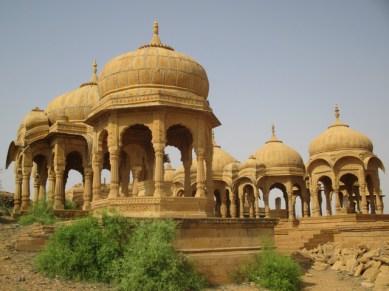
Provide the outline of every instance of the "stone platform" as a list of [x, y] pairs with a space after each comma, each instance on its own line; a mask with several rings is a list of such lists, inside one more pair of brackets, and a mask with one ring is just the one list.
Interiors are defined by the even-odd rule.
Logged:
[[378, 244], [389, 240], [389, 215], [385, 214], [380, 215], [352, 214], [317, 217], [311, 217], [303, 218], [294, 221], [280, 220], [274, 230], [276, 247], [283, 252], [288, 253], [304, 248], [311, 249], [328, 242], [335, 242], [347, 247], [354, 246], [361, 243]]
[[122, 215], [128, 217], [143, 218], [205, 218], [213, 215], [214, 202], [207, 198], [191, 197], [175, 197], [165, 196], [161, 197], [143, 196], [139, 196], [135, 197], [123, 197], [102, 199], [92, 202], [91, 207], [91, 211], [95, 214], [107, 210], [112, 210], [116, 211]]

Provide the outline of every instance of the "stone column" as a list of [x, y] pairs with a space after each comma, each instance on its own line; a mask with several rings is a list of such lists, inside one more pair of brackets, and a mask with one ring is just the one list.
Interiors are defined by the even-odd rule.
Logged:
[[47, 176], [41, 176], [40, 180], [39, 189], [38, 201], [45, 202], [46, 200], [46, 186]]
[[302, 189], [302, 196], [303, 212], [303, 217], [308, 217], [310, 212], [309, 209], [309, 197], [307, 189], [304, 186]]
[[32, 175], [34, 179], [34, 183], [33, 185], [34, 189], [33, 198], [33, 204], [36, 204], [37, 200], [38, 202], [39, 195], [40, 177], [40, 176], [38, 172], [37, 166], [35, 163], [32, 170]]
[[120, 196], [125, 197], [127, 197], [129, 193], [128, 194], [129, 182], [129, 170], [127, 166], [122, 166], [120, 170], [121, 181], [120, 182]]
[[93, 153], [92, 161], [93, 179], [93, 184], [92, 188], [93, 194], [92, 201], [96, 201], [101, 199], [101, 181], [102, 161], [102, 153], [100, 152], [97, 152]]
[[164, 166], [163, 162], [164, 154], [165, 143], [161, 142], [153, 142], [153, 146], [155, 154], [155, 159], [154, 180], [154, 186], [155, 184], [154, 195], [155, 197], [159, 197], [164, 196], [163, 190], [164, 176]]
[[318, 187], [316, 186], [312, 186], [311, 191], [311, 197], [313, 198], [313, 202], [312, 213], [311, 212], [312, 217], [319, 217], [321, 212], [320, 210], [321, 206], [319, 200]]
[[330, 192], [328, 188], [326, 187], [324, 187], [324, 191], [326, 202], [326, 211], [328, 216], [331, 215], [332, 215], [332, 211], [331, 202], [332, 202], [330, 198]]
[[55, 171], [56, 180], [55, 187], [55, 192], [54, 203], [53, 208], [56, 210], [60, 210], [64, 209], [64, 173], [65, 167], [60, 166], [56, 166]]
[[204, 155], [205, 153], [204, 148], [198, 148], [197, 151], [196, 156], [197, 154], [197, 172], [196, 183], [197, 181], [196, 190], [196, 197], [205, 197], [205, 182], [204, 163]]
[[238, 216], [237, 213], [236, 197], [235, 193], [231, 192], [230, 193], [230, 197], [231, 195], [230, 201], [231, 205], [230, 203], [230, 210], [231, 218], [236, 218]]
[[19, 214], [20, 212], [21, 203], [22, 185], [22, 175], [20, 170], [18, 168], [15, 174], [15, 189], [14, 200], [14, 204], [13, 213], [15, 214]]
[[207, 154], [205, 159], [206, 173], [206, 186], [208, 198], [213, 202], [214, 188], [213, 177], [212, 166], [213, 150], [213, 146], [211, 143], [209, 146], [208, 144], [208, 149]]
[[254, 188], [254, 205], [255, 213], [255, 217], [258, 218], [260, 217], [259, 208], [259, 195], [258, 190], [255, 186]]
[[288, 220], [292, 220], [296, 217], [294, 217], [294, 213], [293, 192], [293, 187], [291, 183], [289, 182], [285, 184], [286, 188], [287, 202]]
[[52, 206], [54, 202], [55, 184], [55, 173], [53, 169], [51, 168], [49, 168], [48, 171], [48, 189], [47, 193], [48, 199], [48, 204]]
[[139, 190], [138, 185], [140, 177], [141, 169], [142, 171], [141, 167], [134, 167], [133, 172], [133, 179], [132, 192], [132, 196], [138, 196]]
[[340, 191], [338, 187], [335, 187], [333, 191], [333, 195], [335, 195], [335, 206], [336, 214], [338, 215], [340, 214], [342, 209], [341, 205], [340, 196]]
[[367, 197], [367, 189], [366, 184], [362, 183], [360, 183], [359, 191], [361, 196], [361, 206], [362, 214], [368, 214], [368, 210]]
[[191, 175], [192, 157], [192, 153], [191, 149], [188, 149], [186, 155], [183, 155], [183, 159], [184, 175], [184, 196], [186, 197], [190, 197], [192, 196], [191, 185]]
[[30, 179], [32, 166], [25, 166], [23, 167], [22, 178], [22, 193], [21, 210], [23, 211], [27, 211], [29, 207], [30, 203]]
[[109, 149], [109, 153], [111, 172], [110, 190], [109, 193], [108, 198], [113, 199], [118, 197], [119, 195], [119, 151], [117, 147], [110, 147]]
[[270, 218], [270, 214], [269, 199], [269, 191], [270, 193], [269, 189], [264, 189], [263, 195], [265, 207], [265, 218]]
[[92, 186], [92, 169], [88, 168], [84, 168], [84, 184], [83, 203], [83, 210], [89, 210], [91, 206], [91, 202]]
[[245, 199], [244, 194], [245, 194], [241, 188], [240, 186], [238, 191], [239, 203], [239, 216], [240, 218], [244, 218], [244, 201], [245, 203], [244, 197]]
[[227, 208], [227, 199], [226, 195], [227, 195], [225, 187], [222, 187], [220, 195], [221, 203], [220, 211], [221, 213], [221, 217], [226, 219], [228, 211]]
[[376, 210], [377, 214], [383, 214], [383, 203], [382, 198], [380, 194], [379, 190], [376, 190], [374, 194], [374, 196], [376, 200], [376, 208], [377, 206]]

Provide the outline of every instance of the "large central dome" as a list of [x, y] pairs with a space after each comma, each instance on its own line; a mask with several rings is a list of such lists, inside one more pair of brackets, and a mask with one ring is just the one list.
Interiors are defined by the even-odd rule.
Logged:
[[99, 87], [102, 98], [113, 93], [132, 89], [145, 88], [172, 89], [188, 91], [204, 98], [208, 97], [209, 85], [207, 75], [203, 67], [190, 57], [184, 54], [175, 51], [170, 47], [161, 43], [158, 33], [158, 23], [154, 21], [154, 30], [153, 37], [150, 43], [141, 47], [135, 51], [126, 53], [118, 56], [107, 63], [103, 69], [99, 78]]

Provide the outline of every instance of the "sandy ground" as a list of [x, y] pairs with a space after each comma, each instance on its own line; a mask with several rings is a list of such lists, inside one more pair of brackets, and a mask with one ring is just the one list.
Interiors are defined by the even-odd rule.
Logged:
[[[0, 290], [5, 291], [14, 291], [21, 290], [32, 291], [51, 290], [55, 291], [76, 290], [114, 290], [114, 288], [106, 284], [86, 283], [62, 280], [58, 278], [54, 279], [46, 278], [35, 270], [33, 264], [34, 257], [37, 253], [21, 252], [17, 252], [13, 247], [18, 233], [21, 227], [14, 223], [5, 224], [0, 221]], [[342, 275], [330, 270], [322, 271], [316, 271], [308, 268], [303, 276], [304, 290], [311, 291], [351, 291], [369, 290], [361, 286], [361, 281], [355, 278]], [[207, 291], [215, 290], [222, 291], [245, 291], [266, 290], [264, 289], [259, 289], [249, 284], [237, 285], [233, 284], [207, 289]]]

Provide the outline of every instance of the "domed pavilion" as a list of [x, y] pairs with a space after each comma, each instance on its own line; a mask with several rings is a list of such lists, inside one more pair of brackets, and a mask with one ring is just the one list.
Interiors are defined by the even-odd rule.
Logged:
[[340, 112], [337, 105], [335, 108], [335, 121], [321, 134], [312, 141], [309, 147], [309, 153], [310, 157], [307, 166], [307, 173], [310, 183], [310, 189], [312, 205], [312, 216], [322, 216], [325, 208], [327, 215], [351, 213], [372, 213], [383, 214], [383, 203], [379, 180], [379, 170], [384, 170], [383, 162], [373, 153], [373, 145], [370, 139], [363, 134], [351, 128], [340, 120]]

